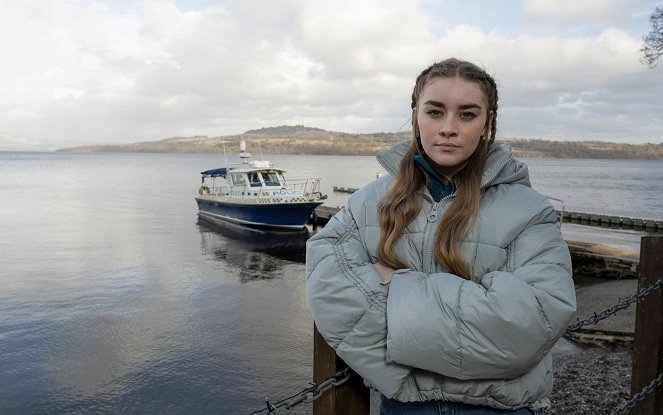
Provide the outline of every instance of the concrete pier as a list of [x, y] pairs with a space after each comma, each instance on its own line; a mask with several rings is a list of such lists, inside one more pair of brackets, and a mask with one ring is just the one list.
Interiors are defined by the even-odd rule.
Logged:
[[[567, 211], [563, 211], [555, 210], [564, 223], [571, 223], [608, 228], [619, 229], [624, 229], [657, 233], [663, 233], [663, 220], [646, 219], [602, 214]], [[349, 193], [353, 193], [359, 189], [352, 187], [347, 187], [333, 186], [333, 192]]]
[[628, 229], [658, 233], [663, 233], [663, 221], [659, 220], [635, 218], [628, 217], [588, 213], [565, 211], [564, 212], [556, 211], [565, 223], [572, 223], [618, 229]]

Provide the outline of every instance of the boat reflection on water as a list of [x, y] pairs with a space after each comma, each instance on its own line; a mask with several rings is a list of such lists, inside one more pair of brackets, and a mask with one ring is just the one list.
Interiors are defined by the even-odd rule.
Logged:
[[305, 263], [305, 244], [310, 235], [307, 228], [296, 231], [283, 231], [252, 228], [224, 221], [217, 221], [211, 222], [199, 218], [197, 223], [201, 236], [201, 246], [203, 253], [210, 256], [214, 259], [239, 269], [239, 278], [242, 283], [258, 280], [272, 279], [280, 277], [284, 266], [293, 263]]

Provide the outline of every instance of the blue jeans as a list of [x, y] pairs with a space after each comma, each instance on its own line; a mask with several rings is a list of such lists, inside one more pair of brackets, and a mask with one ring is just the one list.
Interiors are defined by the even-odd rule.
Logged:
[[395, 400], [389, 399], [381, 395], [380, 415], [531, 415], [535, 413], [527, 408], [523, 408], [516, 410], [502, 410], [484, 406], [471, 405], [462, 403], [439, 401], [413, 402], [402, 402]]

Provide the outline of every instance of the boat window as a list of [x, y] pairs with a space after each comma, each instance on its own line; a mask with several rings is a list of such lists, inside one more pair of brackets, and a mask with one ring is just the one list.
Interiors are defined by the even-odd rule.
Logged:
[[248, 175], [251, 188], [252, 187], [260, 187], [262, 184], [258, 175], [256, 172], [250, 172]]
[[266, 186], [280, 186], [284, 183], [282, 181], [282, 177], [279, 172], [273, 171], [266, 171], [261, 173], [261, 174]]
[[245, 186], [247, 183], [246, 178], [244, 174], [233, 174], [232, 177], [233, 185], [238, 186]]

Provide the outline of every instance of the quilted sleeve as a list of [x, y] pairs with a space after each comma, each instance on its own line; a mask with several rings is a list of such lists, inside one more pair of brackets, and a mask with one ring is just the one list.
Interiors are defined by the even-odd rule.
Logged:
[[319, 331], [341, 359], [364, 379], [370, 385], [389, 397], [395, 396], [412, 369], [386, 360], [386, 303], [388, 291], [370, 260], [359, 234], [351, 209], [344, 208], [320, 231], [307, 242], [306, 274], [308, 304]]

